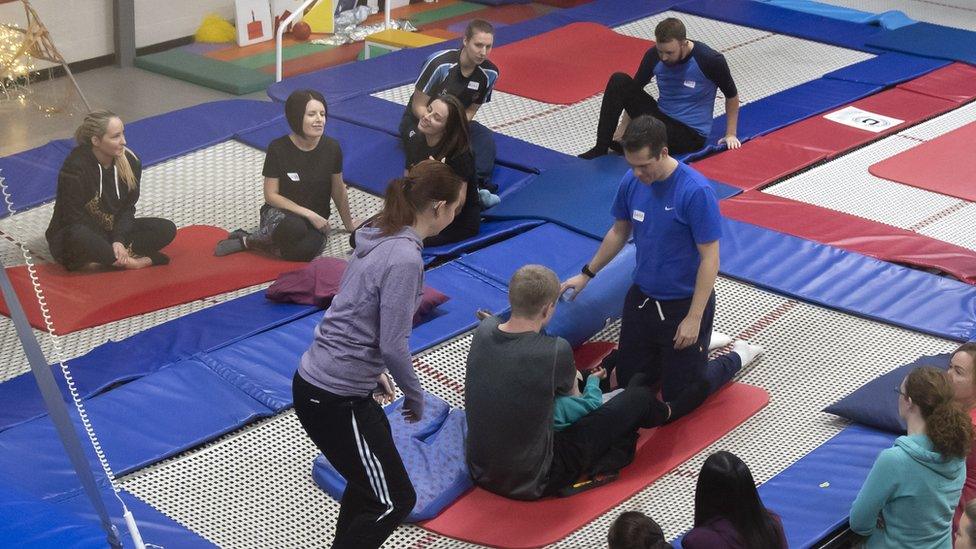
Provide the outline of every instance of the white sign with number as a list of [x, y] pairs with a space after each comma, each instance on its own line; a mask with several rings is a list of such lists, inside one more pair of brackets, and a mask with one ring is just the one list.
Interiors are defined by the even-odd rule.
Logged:
[[878, 133], [888, 130], [904, 122], [903, 120], [885, 116], [867, 111], [854, 107], [847, 107], [824, 115], [824, 118], [842, 124], [871, 132]]

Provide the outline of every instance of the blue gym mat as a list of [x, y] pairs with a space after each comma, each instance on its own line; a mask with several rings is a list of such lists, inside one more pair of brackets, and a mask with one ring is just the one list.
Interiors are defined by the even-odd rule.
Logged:
[[469, 239], [454, 243], [431, 247], [425, 247], [422, 252], [425, 264], [429, 264], [435, 260], [452, 257], [488, 246], [494, 243], [537, 226], [545, 222], [539, 220], [503, 220], [499, 221], [483, 221], [480, 227], [479, 234]]
[[976, 64], [976, 32], [924, 22], [914, 24], [874, 35], [867, 43], [871, 46], [887, 50], [897, 51], [916, 55]]
[[[120, 341], [109, 341], [81, 356], [68, 361], [76, 388], [83, 398], [88, 398], [113, 386], [139, 378], [157, 370], [164, 365], [188, 358], [198, 353], [215, 349], [313, 313], [318, 308], [302, 305], [273, 303], [265, 299], [263, 290], [255, 293], [225, 302], [178, 318], [148, 329]], [[28, 372], [0, 384], [0, 426], [0, 432], [22, 422], [47, 414], [45, 406], [32, 374]], [[69, 395], [58, 365], [52, 365], [52, 371], [64, 395]]]
[[[203, 104], [127, 123], [125, 129], [128, 145], [140, 159], [144, 168], [229, 139], [237, 132], [259, 125], [276, 118], [284, 119], [281, 105], [265, 101], [232, 99]], [[11, 193], [14, 210], [20, 211], [54, 199], [57, 185], [57, 173], [74, 144], [73, 140], [64, 139], [52, 142], [44, 146], [0, 160], [0, 171]], [[0, 209], [0, 218], [9, 215], [5, 206]]]
[[581, 5], [559, 11], [561, 16], [574, 22], [591, 22], [600, 24], [610, 27], [616, 27], [672, 9], [678, 9], [688, 0], [595, 0]]
[[889, 86], [922, 76], [932, 71], [951, 64], [950, 61], [941, 60], [894, 52], [884, 52], [873, 58], [824, 74], [824, 78], [842, 80], [880, 86]]
[[811, 0], [755, 0], [780, 7], [803, 12], [860, 24], [876, 26], [886, 30], [899, 28], [916, 22], [901, 11], [891, 10], [876, 14], [847, 7], [833, 5]]

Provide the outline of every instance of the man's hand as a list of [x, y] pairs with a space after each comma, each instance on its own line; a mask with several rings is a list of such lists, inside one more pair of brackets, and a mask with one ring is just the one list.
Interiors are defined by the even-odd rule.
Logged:
[[701, 319], [690, 316], [686, 316], [679, 325], [673, 339], [674, 343], [674, 349], [679, 350], [686, 348], [693, 344], [698, 340], [701, 322]]
[[719, 144], [725, 144], [729, 150], [741, 147], [741, 143], [738, 138], [734, 135], [727, 135], [718, 141]]
[[567, 290], [572, 288], [573, 294], [569, 299], [570, 301], [574, 300], [579, 293], [584, 289], [589, 282], [590, 278], [583, 274], [578, 274], [563, 282], [560, 288], [560, 296]]
[[377, 378], [378, 388], [382, 392], [373, 392], [373, 399], [383, 407], [393, 401], [395, 394], [392, 381], [389, 375], [385, 372]]

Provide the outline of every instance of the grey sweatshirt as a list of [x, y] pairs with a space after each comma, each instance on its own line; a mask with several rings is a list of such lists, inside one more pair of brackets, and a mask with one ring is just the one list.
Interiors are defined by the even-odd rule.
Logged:
[[341, 281], [339, 290], [314, 333], [314, 340], [301, 359], [299, 370], [303, 378], [326, 391], [343, 396], [366, 396], [377, 387], [377, 379], [387, 368], [404, 394], [407, 407], [420, 416], [423, 411], [423, 390], [413, 369], [408, 342], [412, 326], [412, 318], [420, 303], [423, 287], [422, 240], [412, 228], [406, 227], [394, 235], [382, 236], [378, 228], [362, 228], [356, 232], [356, 247]]

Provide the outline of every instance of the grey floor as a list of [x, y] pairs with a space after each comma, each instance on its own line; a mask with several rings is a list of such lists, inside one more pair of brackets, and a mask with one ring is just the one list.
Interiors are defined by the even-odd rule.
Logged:
[[[114, 111], [125, 121], [135, 120], [211, 101], [232, 98], [269, 99], [263, 91], [245, 96], [235, 96], [222, 92], [135, 68], [104, 67], [76, 74], [78, 82], [93, 108], [104, 108]], [[33, 105], [0, 104], [0, 156], [5, 156], [42, 145], [53, 139], [70, 137], [80, 122], [82, 112], [46, 115]], [[66, 84], [66, 78], [57, 79], [31, 84], [36, 94], [47, 97], [56, 97]], [[75, 105], [81, 105], [75, 96]]]

